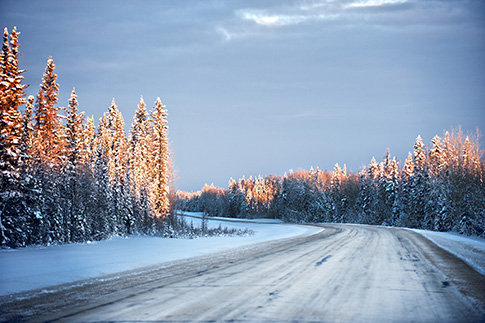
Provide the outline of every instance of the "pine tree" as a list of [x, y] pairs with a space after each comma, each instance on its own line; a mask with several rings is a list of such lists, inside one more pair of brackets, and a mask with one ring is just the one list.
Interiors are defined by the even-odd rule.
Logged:
[[417, 227], [429, 229], [433, 228], [434, 217], [432, 213], [432, 206], [430, 196], [428, 165], [425, 147], [420, 136], [418, 134], [414, 148], [413, 157], [414, 155], [414, 173], [411, 179], [411, 183], [413, 198], [411, 201], [410, 218], [410, 223], [411, 227]]
[[152, 187], [150, 191], [150, 200], [152, 204], [152, 210], [156, 217], [163, 217], [168, 214], [170, 205], [169, 204], [169, 165], [168, 129], [167, 120], [168, 114], [159, 97], [157, 99], [152, 113], [153, 125], [153, 142], [151, 156], [152, 156], [153, 164], [152, 168], [154, 173]]
[[66, 166], [63, 170], [63, 175], [67, 179], [63, 182], [66, 202], [64, 221], [66, 225], [65, 231], [69, 234], [68, 241], [81, 241], [85, 237], [86, 225], [86, 219], [83, 213], [85, 207], [82, 205], [87, 201], [82, 201], [81, 182], [82, 176], [85, 168], [83, 164], [84, 146], [83, 130], [84, 112], [78, 113], [78, 105], [77, 96], [73, 87], [66, 112], [66, 125], [65, 129], [66, 137]]
[[58, 76], [54, 73], [55, 65], [51, 57], [47, 61], [46, 69], [43, 77], [41, 86], [37, 96], [35, 120], [34, 133], [34, 155], [37, 161], [44, 167], [52, 168], [53, 167], [61, 167], [65, 159], [65, 138], [64, 127], [61, 119], [58, 113], [60, 109], [57, 105], [59, 90], [59, 86], [56, 82]]
[[381, 224], [379, 215], [378, 204], [378, 181], [380, 177], [380, 167], [373, 156], [370, 164], [367, 169], [365, 174], [364, 181], [362, 191], [364, 195], [361, 199], [363, 202], [363, 210], [364, 216], [366, 223], [371, 224]]
[[5, 27], [2, 51], [0, 57], [0, 163], [0, 188], [1, 192], [6, 192], [16, 188], [20, 174], [21, 160], [21, 152], [20, 147], [23, 129], [22, 120], [22, 114], [19, 110], [20, 105], [24, 104], [24, 91], [27, 85], [22, 85], [23, 76], [21, 75], [24, 71], [19, 69], [19, 64], [18, 60], [19, 52], [18, 33], [15, 27], [10, 36], [10, 46], [8, 41], [9, 37], [7, 28]]
[[107, 238], [115, 232], [115, 226], [117, 218], [115, 216], [115, 202], [113, 196], [113, 191], [108, 169], [108, 160], [110, 157], [110, 141], [111, 139], [108, 127], [105, 123], [106, 121], [106, 116], [105, 116], [99, 120], [96, 137], [96, 155], [94, 169], [95, 190], [94, 209], [98, 211], [93, 216], [91, 231], [95, 240], [99, 240]]
[[129, 168], [130, 190], [133, 201], [133, 205], [135, 217], [132, 222], [138, 232], [146, 230], [147, 217], [150, 217], [150, 207], [149, 194], [152, 178], [151, 160], [150, 156], [151, 134], [151, 129], [145, 103], [142, 96], [135, 113], [130, 133], [129, 144]]
[[30, 95], [27, 100], [25, 111], [22, 118], [22, 134], [20, 147], [21, 155], [23, 159], [22, 164], [25, 170], [27, 170], [31, 167], [32, 163], [32, 151], [34, 136], [33, 120], [34, 104], [35, 96]]
[[399, 223], [403, 226], [409, 226], [410, 221], [411, 205], [412, 200], [413, 196], [412, 187], [412, 178], [414, 174], [414, 165], [412, 155], [410, 151], [402, 169], [401, 176], [401, 184], [399, 200], [400, 208], [400, 216]]
[[399, 166], [394, 156], [390, 164], [390, 170], [388, 174], [388, 179], [386, 182], [386, 203], [390, 209], [390, 221], [392, 225], [400, 225], [399, 218], [399, 183], [400, 179]]
[[114, 99], [113, 99], [107, 113], [103, 118], [104, 129], [107, 131], [107, 141], [102, 143], [104, 146], [107, 154], [108, 170], [110, 181], [113, 184], [117, 184], [122, 186], [126, 183], [127, 157], [128, 159], [127, 150], [128, 148], [124, 129], [125, 124], [121, 112], [119, 111]]
[[94, 120], [94, 117], [89, 117], [86, 119], [86, 123], [83, 129], [83, 139], [84, 137], [83, 148], [82, 163], [86, 166], [91, 173], [94, 173], [94, 168], [96, 156], [97, 147], [96, 140]]
[[378, 199], [377, 203], [378, 217], [378, 222], [387, 224], [392, 221], [390, 220], [392, 211], [392, 202], [390, 199], [390, 190], [389, 192], [390, 185], [392, 168], [392, 164], [391, 157], [389, 149], [387, 149], [386, 154], [383, 160], [379, 165], [379, 174], [377, 182], [377, 191]]
[[66, 142], [67, 168], [73, 170], [79, 170], [82, 162], [83, 155], [85, 155], [84, 150], [84, 139], [83, 134], [84, 112], [78, 113], [78, 105], [77, 96], [75, 92], [75, 88], [73, 88], [70, 97], [68, 107], [66, 110], [66, 128], [65, 126]]
[[142, 97], [137, 108], [131, 128], [129, 144], [130, 149], [129, 158], [131, 193], [138, 201], [143, 195], [146, 200], [148, 197], [148, 191], [151, 180], [150, 175], [151, 171], [150, 164], [151, 160], [150, 159], [149, 153], [151, 141], [150, 132], [150, 126], [146, 109], [146, 105]]
[[432, 147], [429, 152], [429, 160], [430, 174], [434, 177], [438, 177], [439, 175], [443, 170], [445, 166], [444, 161], [445, 163], [444, 156], [443, 148], [442, 146], [441, 139], [437, 134], [432, 140]]
[[331, 222], [339, 223], [343, 222], [344, 214], [341, 206], [343, 198], [342, 189], [342, 184], [345, 179], [345, 174], [340, 167], [338, 163], [334, 167], [334, 171], [331, 182], [330, 187], [329, 198], [329, 202], [331, 206]]
[[112, 191], [110, 197], [112, 198], [111, 205], [114, 209], [110, 213], [110, 218], [109, 222], [112, 227], [107, 231], [117, 234], [123, 234], [131, 230], [131, 210], [129, 193], [128, 164], [128, 145], [125, 134], [124, 129], [125, 124], [121, 113], [118, 109], [114, 98], [108, 110], [103, 117], [99, 125], [98, 144], [100, 147], [101, 156], [97, 158], [102, 158], [101, 164], [106, 163], [106, 169]]
[[24, 91], [27, 85], [22, 85], [23, 76], [21, 75], [24, 71], [19, 69], [18, 57], [20, 57], [18, 37], [19, 33], [14, 28], [10, 36], [10, 45], [7, 27], [4, 31], [2, 51], [0, 57], [0, 244], [13, 246], [22, 245], [26, 240], [24, 227], [25, 219], [21, 212], [19, 204], [21, 200], [21, 189], [22, 157], [21, 144], [23, 129], [22, 114], [18, 107], [24, 103]]

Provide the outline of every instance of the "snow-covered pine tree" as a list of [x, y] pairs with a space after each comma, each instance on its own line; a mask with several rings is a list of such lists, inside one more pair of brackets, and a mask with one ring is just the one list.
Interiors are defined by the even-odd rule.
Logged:
[[40, 213], [38, 217], [42, 223], [42, 239], [44, 244], [63, 242], [65, 241], [67, 226], [65, 219], [64, 213], [67, 202], [64, 195], [64, 180], [62, 176], [62, 172], [66, 163], [66, 153], [65, 146], [66, 140], [65, 133], [65, 129], [59, 112], [60, 108], [56, 106], [59, 92], [59, 86], [57, 83], [57, 75], [54, 73], [55, 65], [51, 57], [49, 57], [37, 97], [34, 121], [33, 160], [35, 164], [35, 171], [34, 176], [38, 182], [38, 186], [40, 205]]
[[104, 239], [112, 235], [115, 230], [115, 222], [116, 218], [114, 217], [115, 209], [113, 195], [113, 190], [111, 184], [108, 170], [109, 146], [110, 137], [109, 130], [105, 124], [106, 115], [102, 118], [100, 118], [97, 129], [95, 151], [96, 157], [94, 161], [94, 185], [95, 191], [94, 195], [93, 208], [95, 212], [92, 217], [91, 226], [90, 230], [92, 234], [93, 239], [98, 240]]
[[430, 174], [433, 178], [437, 178], [442, 171], [445, 165], [444, 154], [441, 139], [437, 134], [432, 140], [432, 147], [429, 152], [429, 170]]
[[460, 158], [461, 170], [460, 182], [457, 186], [460, 193], [461, 200], [457, 203], [461, 208], [455, 208], [458, 212], [460, 220], [458, 228], [459, 232], [470, 235], [484, 234], [485, 214], [485, 204], [484, 199], [485, 187], [483, 183], [483, 174], [479, 144], [477, 135], [474, 139], [467, 135], [461, 146], [461, 154]]
[[38, 95], [37, 96], [34, 131], [34, 158], [44, 167], [51, 168], [55, 167], [59, 168], [64, 164], [65, 158], [65, 139], [64, 126], [58, 113], [60, 109], [57, 105], [59, 90], [59, 86], [57, 83], [57, 75], [54, 73], [55, 65], [51, 57], [49, 57]]
[[82, 162], [82, 158], [84, 154], [83, 124], [85, 119], [84, 112], [78, 113], [78, 105], [77, 96], [73, 87], [66, 112], [66, 118], [65, 116], [66, 124], [65, 130], [66, 136], [66, 143], [67, 169], [78, 170]]
[[444, 148], [440, 137], [437, 134], [432, 140], [432, 146], [429, 152], [428, 161], [430, 189], [430, 210], [434, 219], [433, 226], [433, 230], [442, 231], [446, 231], [446, 227], [450, 226], [449, 213], [452, 208], [447, 192], [449, 184], [448, 177], [446, 174], [447, 162]]
[[133, 223], [138, 231], [142, 232], [146, 230], [147, 217], [150, 217], [150, 208], [149, 193], [152, 182], [153, 171], [151, 168], [150, 147], [151, 143], [151, 128], [145, 103], [142, 96], [135, 113], [130, 133], [129, 142], [129, 169], [130, 189], [133, 200], [133, 205], [135, 217]]
[[170, 209], [169, 200], [169, 158], [168, 135], [168, 123], [167, 119], [168, 115], [167, 111], [158, 97], [152, 112], [153, 132], [153, 142], [151, 154], [153, 163], [151, 168], [154, 174], [152, 182], [153, 183], [150, 192], [150, 201], [152, 205], [152, 212], [157, 217], [163, 217], [168, 214]]
[[126, 181], [126, 171], [128, 154], [127, 153], [127, 147], [128, 149], [124, 128], [125, 124], [121, 112], [119, 111], [114, 98], [107, 112], [103, 117], [103, 128], [106, 132], [106, 138], [100, 137], [101, 140], [105, 140], [102, 144], [107, 155], [108, 169], [109, 177], [112, 184], [124, 185]]
[[125, 134], [124, 129], [125, 124], [122, 115], [113, 99], [107, 113], [105, 113], [99, 125], [98, 145], [100, 145], [102, 156], [106, 165], [109, 180], [112, 190], [112, 205], [115, 209], [110, 214], [109, 224], [112, 226], [109, 231], [114, 234], [123, 234], [131, 230], [130, 224], [131, 222], [131, 206], [129, 194], [128, 163], [128, 145]]
[[75, 88], [73, 88], [71, 94], [65, 116], [66, 124], [65, 128], [66, 138], [66, 166], [63, 170], [65, 194], [65, 199], [67, 199], [66, 207], [63, 221], [67, 222], [66, 232], [68, 241], [82, 241], [85, 236], [86, 230], [86, 218], [84, 214], [85, 207], [84, 205], [87, 201], [82, 201], [81, 181], [85, 167], [83, 163], [84, 147], [83, 129], [84, 117], [84, 112], [78, 113], [78, 105], [77, 96], [75, 92]]
[[390, 200], [390, 196], [391, 192], [388, 191], [390, 185], [392, 168], [392, 163], [391, 158], [390, 151], [391, 150], [387, 149], [386, 154], [383, 160], [379, 165], [379, 175], [377, 183], [377, 190], [378, 198], [377, 205], [379, 222], [388, 224], [391, 222], [392, 204], [393, 201]]
[[21, 75], [24, 71], [19, 68], [19, 50], [18, 33], [14, 27], [9, 40], [8, 28], [4, 28], [3, 44], [0, 56], [0, 245], [7, 245], [11, 246], [24, 245], [26, 240], [25, 215], [20, 209], [22, 194], [21, 182], [22, 162], [21, 140], [23, 131], [22, 114], [19, 110], [19, 106], [25, 102], [24, 91], [27, 86], [22, 84], [23, 76]]
[[342, 193], [342, 183], [344, 180], [344, 176], [343, 172], [338, 163], [334, 167], [334, 171], [330, 185], [329, 193], [327, 195], [329, 201], [330, 207], [330, 221], [335, 223], [339, 223], [343, 222], [343, 218], [344, 216], [343, 211], [341, 205], [343, 196]]
[[99, 212], [95, 207], [96, 191], [96, 184], [94, 175], [96, 151], [94, 119], [88, 117], [82, 129], [82, 140], [81, 144], [82, 146], [80, 160], [78, 163], [78, 169], [79, 169], [77, 177], [78, 182], [77, 186], [78, 190], [79, 204], [81, 206], [79, 219], [82, 219], [81, 223], [82, 225], [77, 232], [83, 235], [83, 240], [89, 240], [94, 238], [93, 224], [95, 219]]
[[368, 224], [382, 224], [381, 220], [378, 207], [379, 206], [378, 199], [378, 183], [380, 176], [380, 166], [373, 157], [367, 169], [365, 180], [366, 187], [364, 191], [366, 195], [363, 200], [365, 201], [364, 205], [365, 205], [363, 212], [367, 215], [365, 217]]
[[82, 163], [94, 174], [94, 167], [95, 163], [97, 146], [96, 143], [95, 127], [94, 122], [94, 117], [86, 117], [86, 123], [83, 129], [83, 139], [84, 137], [83, 148]]
[[400, 225], [399, 216], [399, 199], [400, 175], [399, 166], [397, 161], [394, 156], [393, 159], [383, 163], [383, 166], [385, 179], [381, 182], [384, 200], [380, 202], [384, 211], [383, 215], [386, 223], [393, 225]]
[[228, 195], [228, 204], [227, 208], [228, 216], [233, 217], [240, 217], [240, 215], [246, 211], [247, 205], [244, 193], [242, 191], [241, 186], [241, 182], [240, 180], [237, 182], [231, 178], [229, 182]]
[[150, 176], [150, 166], [149, 145], [151, 140], [150, 135], [150, 126], [148, 118], [148, 113], [146, 109], [146, 104], [141, 96], [134, 118], [131, 128], [129, 142], [129, 171], [130, 177], [131, 193], [136, 199], [140, 199], [142, 194], [146, 199], [148, 196], [147, 192], [151, 181]]
[[[2, 51], [0, 57], [0, 163], [0, 191], [5, 194], [17, 189], [18, 181], [20, 175], [21, 159], [21, 154], [20, 147], [23, 129], [22, 118], [22, 114], [19, 110], [20, 105], [24, 104], [24, 91], [27, 85], [22, 85], [23, 76], [21, 75], [24, 71], [19, 69], [18, 57], [19, 53], [18, 33], [15, 27], [10, 36], [12, 46], [9, 45], [9, 37], [7, 27], [4, 31]], [[5, 201], [8, 197], [6, 196], [1, 199]]]
[[411, 178], [412, 193], [413, 197], [411, 201], [410, 218], [410, 226], [416, 228], [432, 229], [434, 220], [434, 216], [432, 213], [432, 206], [430, 196], [430, 191], [428, 167], [427, 155], [424, 144], [420, 136], [418, 134], [414, 148], [413, 157], [414, 155], [414, 173]]
[[399, 207], [400, 211], [399, 222], [402, 226], [409, 226], [410, 222], [410, 217], [412, 210], [412, 205], [411, 205], [413, 197], [412, 178], [415, 172], [413, 158], [411, 152], [409, 152], [406, 160], [402, 169], [401, 176], [401, 185], [399, 199]]
[[33, 120], [34, 104], [35, 96], [30, 95], [27, 100], [24, 113], [22, 119], [22, 134], [20, 147], [22, 159], [22, 165], [25, 171], [28, 171], [32, 164], [32, 151], [34, 136]]

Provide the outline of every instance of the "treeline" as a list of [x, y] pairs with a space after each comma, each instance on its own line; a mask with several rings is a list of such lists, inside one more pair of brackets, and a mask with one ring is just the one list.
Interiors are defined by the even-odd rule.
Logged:
[[329, 222], [400, 226], [440, 231], [454, 231], [469, 235], [485, 236], [485, 188], [483, 177], [485, 167], [477, 136], [464, 136], [460, 130], [445, 133], [444, 137], [435, 136], [428, 150], [419, 135], [412, 151], [401, 168], [395, 157], [391, 158], [389, 149], [380, 164], [373, 158], [369, 165], [357, 174], [348, 173], [345, 166], [341, 168], [337, 163], [333, 172], [329, 172], [316, 169], [291, 171], [282, 177], [272, 176], [235, 180], [231, 179], [227, 190], [206, 185], [200, 192], [194, 193], [178, 192], [175, 207], [183, 210], [204, 212], [210, 215], [251, 218], [263, 217], [276, 218], [291, 222]]
[[129, 135], [125, 135], [125, 123], [114, 99], [96, 128], [93, 118], [86, 118], [83, 112], [79, 112], [75, 88], [71, 94], [67, 108], [58, 107], [59, 88], [54, 61], [49, 57], [37, 96], [25, 98], [26, 85], [22, 84], [24, 71], [19, 66], [19, 32], [14, 28], [10, 35], [5, 27], [0, 62], [0, 246], [15, 247], [36, 244], [62, 243], [104, 239], [111, 236], [136, 233], [166, 235], [173, 236], [175, 227], [181, 227], [180, 223], [169, 217], [169, 221], [165, 221], [170, 210], [170, 165], [167, 132], [167, 111], [158, 97], [150, 114], [142, 98], [139, 102]]

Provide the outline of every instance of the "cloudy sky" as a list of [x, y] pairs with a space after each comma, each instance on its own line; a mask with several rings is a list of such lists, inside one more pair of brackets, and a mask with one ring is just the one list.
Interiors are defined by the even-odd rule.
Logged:
[[81, 109], [98, 120], [109, 106], [114, 96], [129, 129], [140, 95], [151, 107], [158, 96], [169, 110], [170, 139], [179, 177], [178, 189], [198, 191], [205, 183], [226, 187], [230, 177], [273, 174], [282, 175], [290, 169], [317, 167], [330, 171], [337, 162], [356, 172], [374, 156], [381, 161], [387, 148], [403, 162], [419, 133], [427, 144], [434, 135], [461, 126], [465, 132], [485, 129], [485, 1], [443, 0], [425, 1], [405, 0], [221, 1], [130, 1], [0, 0], [0, 17], [3, 27], [17, 27], [21, 34], [21, 67], [29, 70], [24, 74], [29, 94], [36, 94], [48, 56], [53, 56], [60, 85], [60, 105], [65, 106], [72, 88], [76, 88]]

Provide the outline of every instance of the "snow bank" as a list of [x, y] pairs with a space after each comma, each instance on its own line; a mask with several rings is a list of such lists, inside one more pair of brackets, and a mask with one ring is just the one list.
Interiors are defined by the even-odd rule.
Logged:
[[[204, 217], [207, 219], [214, 225], [219, 222], [224, 221], [225, 227], [229, 225], [225, 222], [248, 223], [261, 223], [265, 224], [278, 223], [285, 223], [280, 219], [240, 219], [236, 218], [218, 217]], [[197, 221], [193, 219], [203, 220], [203, 214], [200, 212], [184, 212], [180, 214], [186, 218], [184, 219], [188, 222], [193, 221], [193, 223], [201, 223], [201, 221]]]
[[485, 239], [476, 237], [470, 237], [451, 232], [438, 232], [414, 229], [412, 231], [418, 232], [442, 248], [453, 254], [466, 262], [476, 270], [483, 275], [485, 275]]
[[[310, 235], [320, 231], [320, 228], [309, 226], [282, 224], [266, 224], [246, 221], [228, 222], [221, 219], [211, 219], [207, 222], [209, 227], [216, 227], [220, 225], [224, 227], [247, 228], [255, 232], [254, 236], [244, 237], [217, 237], [193, 239], [174, 239], [137, 236], [139, 237], [119, 238], [97, 242], [44, 247], [40, 246], [11, 250], [0, 250], [0, 295], [3, 295], [61, 284], [143, 267], [165, 262], [192, 257], [266, 241], [304, 235]], [[197, 225], [203, 220], [194, 217], [186, 219]], [[201, 217], [201, 213], [190, 216]]]

